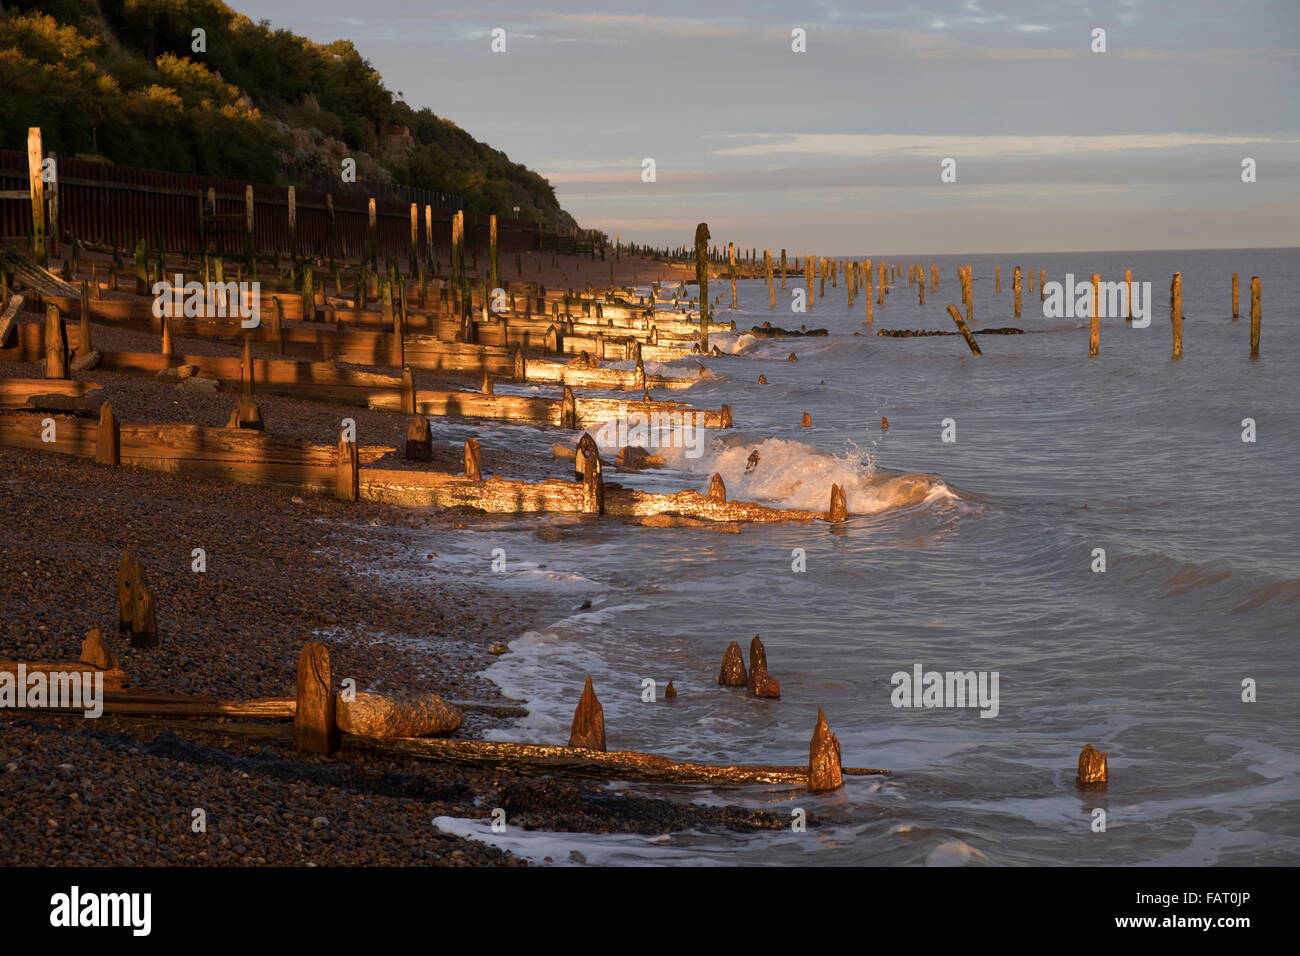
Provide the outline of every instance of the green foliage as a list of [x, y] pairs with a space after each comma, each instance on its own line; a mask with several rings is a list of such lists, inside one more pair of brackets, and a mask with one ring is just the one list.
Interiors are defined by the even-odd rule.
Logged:
[[[521, 216], [567, 228], [576, 225], [559, 207], [550, 183], [426, 108], [417, 111], [394, 99], [371, 64], [345, 39], [324, 46], [237, 13], [218, 0], [18, 0], [6, 3], [0, 25], [0, 145], [22, 149], [28, 126], [42, 126], [46, 149], [64, 155], [94, 155], [122, 164], [271, 182], [282, 162], [333, 172], [342, 154], [357, 159], [359, 169], [400, 184], [462, 194], [468, 209], [510, 217], [517, 205]], [[205, 30], [206, 51], [192, 50], [192, 30]]]

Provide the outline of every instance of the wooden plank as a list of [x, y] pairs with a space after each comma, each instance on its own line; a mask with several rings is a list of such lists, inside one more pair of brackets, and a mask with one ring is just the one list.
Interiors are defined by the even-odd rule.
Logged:
[[97, 413], [106, 398], [102, 387], [95, 383], [70, 380], [38, 379], [0, 379], [0, 409], [11, 410], [17, 409], [90, 413]]

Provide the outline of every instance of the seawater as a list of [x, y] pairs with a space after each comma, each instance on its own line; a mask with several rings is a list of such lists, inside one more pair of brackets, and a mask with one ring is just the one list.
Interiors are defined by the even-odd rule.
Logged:
[[[701, 801], [759, 806], [786, 816], [801, 808], [822, 822], [803, 833], [688, 833], [660, 839], [492, 832], [468, 820], [443, 824], [537, 858], [579, 848], [587, 862], [787, 864], [1293, 864], [1300, 859], [1300, 506], [1297, 502], [1300, 251], [1293, 249], [872, 258], [940, 265], [940, 288], [923, 305], [902, 278], [867, 326], [862, 295], [849, 312], [843, 278], [802, 315], [789, 311], [793, 277], [771, 311], [765, 282], [741, 281], [734, 311], [727, 281], [710, 281], [719, 320], [829, 329], [829, 337], [773, 340], [714, 333], [725, 358], [691, 358], [646, 370], [687, 375], [700, 362], [720, 377], [673, 395], [705, 408], [731, 403], [736, 427], [711, 434], [699, 459], [668, 448], [669, 470], [605, 478], [652, 490], [704, 489], [717, 471], [732, 498], [825, 511], [832, 481], [845, 486], [852, 518], [845, 524], [745, 525], [740, 534], [638, 527], [566, 516], [512, 519], [460, 533], [440, 553], [439, 570], [553, 609], [548, 628], [504, 637], [512, 648], [485, 671], [508, 696], [528, 700], [529, 714], [497, 738], [565, 744], [573, 708], [588, 674], [604, 707], [609, 746], [708, 762], [805, 764], [818, 707], [840, 739], [845, 765], [893, 769], [893, 777], [848, 778], [843, 790], [818, 796], [777, 789], [632, 788]], [[1103, 319], [1098, 358], [1088, 358], [1088, 320], [1043, 318], [1038, 271], [1059, 282], [1067, 274], [1151, 282], [1155, 299], [1149, 328]], [[998, 716], [984, 720], [977, 709], [893, 707], [891, 674], [928, 669], [999, 672]], [[974, 264], [975, 328], [1020, 326], [1024, 336], [976, 336], [984, 356], [973, 357], [960, 337], [895, 339], [876, 336], [878, 328], [953, 328], [944, 307], [959, 302], [957, 265]], [[715, 684], [723, 649], [734, 639], [745, 648], [761, 633], [782, 699], [760, 702]], [[1076, 756], [1086, 742], [1108, 753], [1110, 782], [1103, 792], [1075, 789]], [[1184, 356], [1173, 362], [1167, 292], [1173, 271], [1183, 274]], [[499, 429], [502, 441], [538, 451], [575, 437], [554, 429]], [[1260, 358], [1249, 359], [1249, 283], [1258, 274], [1264, 294]], [[1035, 274], [1018, 321], [1012, 315], [1012, 271], [1017, 264]], [[440, 438], [493, 437], [477, 427], [434, 422]], [[1231, 321], [1230, 279], [1241, 273], [1241, 319]], [[549, 543], [535, 534], [539, 523], [561, 523], [565, 537]], [[505, 550], [506, 572], [490, 572], [491, 549]], [[643, 702], [644, 680], [656, 680], [660, 700]], [[1242, 442], [1245, 418], [1254, 419], [1257, 441]], [[1106, 571], [1093, 572], [1095, 549], [1105, 549]], [[1245, 680], [1255, 681], [1257, 701], [1242, 701]], [[1094, 832], [1095, 809], [1106, 810], [1106, 831]], [[671, 704], [660, 696], [670, 678], [679, 694]], [[1002, 267], [1002, 293], [994, 294], [993, 266]], [[791, 570], [801, 548], [807, 570]]]

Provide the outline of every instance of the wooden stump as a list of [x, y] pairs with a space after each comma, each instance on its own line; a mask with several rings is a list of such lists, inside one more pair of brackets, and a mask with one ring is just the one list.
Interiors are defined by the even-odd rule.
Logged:
[[1231, 295], [1232, 317], [1233, 321], [1237, 321], [1239, 317], [1239, 274], [1234, 272], [1232, 276], [1231, 289]]
[[1182, 303], [1181, 272], [1175, 272], [1171, 282], [1170, 305], [1170, 313], [1173, 338], [1173, 358], [1178, 360], [1182, 356]]
[[45, 340], [45, 379], [70, 379], [69, 356], [66, 327], [57, 306], [51, 303], [46, 305]]
[[765, 649], [758, 634], [751, 641], [748, 680], [747, 686], [750, 693], [754, 696], [764, 698], [780, 698], [779, 683], [767, 673]]
[[337, 451], [335, 498], [347, 501], [357, 501], [359, 497], [359, 457], [356, 441], [347, 441], [345, 436], [341, 433]]
[[582, 481], [584, 477], [584, 454], [598, 454], [598, 447], [594, 440], [589, 433], [585, 432], [576, 445], [574, 462], [575, 480]]
[[414, 415], [416, 408], [416, 395], [412, 369], [408, 366], [403, 366], [402, 371], [401, 394], [401, 411], [409, 415]]
[[575, 397], [571, 387], [564, 385], [561, 403], [561, 420], [560, 424], [561, 428], [577, 429], [577, 414]]
[[813, 793], [827, 791], [840, 788], [843, 784], [842, 775], [842, 758], [838, 738], [830, 732], [823, 710], [819, 708], [816, 726], [810, 744], [809, 775], [808, 791]]
[[578, 705], [574, 714], [568, 746], [572, 748], [582, 748], [606, 752], [606, 741], [602, 707], [595, 695], [590, 677], [588, 676]]
[[248, 395], [239, 395], [236, 410], [238, 428], [245, 429], [264, 431], [265, 425], [261, 415], [259, 405]]
[[1105, 752], [1099, 752], [1088, 743], [1082, 750], [1078, 759], [1078, 771], [1077, 782], [1084, 785], [1095, 784], [1103, 784], [1107, 782], [1107, 757]]
[[170, 322], [168, 318], [162, 318], [162, 326], [160, 352], [164, 356], [171, 356], [173, 353], [173, 346]]
[[294, 748], [300, 751], [328, 755], [338, 750], [339, 737], [336, 716], [336, 699], [331, 684], [330, 662], [328, 650], [322, 643], [312, 641], [305, 644], [300, 654], [297, 673], [297, 689], [294, 722]]
[[408, 460], [426, 462], [432, 461], [432, 447], [431, 428], [428, 418], [422, 415], [414, 415], [408, 426], [404, 457]]
[[[831, 491], [829, 512], [828, 510], [827, 521], [831, 523], [838, 523], [847, 520], [846, 494], [843, 488], [833, 482]], [[884, 420], [882, 417], [882, 427], [887, 427]]]
[[100, 417], [96, 435], [95, 454], [94, 459], [96, 463], [114, 466], [120, 465], [120, 428], [112, 407], [111, 403], [106, 401], [100, 408]]
[[1256, 276], [1251, 278], [1251, 296], [1251, 358], [1257, 358], [1259, 354], [1260, 326], [1261, 318], [1261, 301], [1260, 278]]
[[479, 439], [467, 439], [464, 445], [464, 463], [465, 477], [474, 481], [482, 481], [480, 460], [481, 452], [481, 447]]
[[718, 684], [724, 686], [748, 686], [748, 675], [740, 645], [733, 640], [724, 653], [720, 673], [718, 679]]
[[583, 484], [582, 511], [586, 514], [602, 514], [604, 510], [604, 495], [602, 465], [598, 454], [593, 450], [587, 450], [583, 455]]
[[1089, 353], [1091, 357], [1097, 357], [1099, 350], [1099, 326], [1100, 322], [1099, 309], [1099, 274], [1092, 274], [1092, 306], [1090, 312], [1090, 328]]

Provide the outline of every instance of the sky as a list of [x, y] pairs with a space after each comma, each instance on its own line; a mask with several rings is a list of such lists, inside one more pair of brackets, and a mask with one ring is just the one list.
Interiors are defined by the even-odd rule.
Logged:
[[[523, 0], [413, 6], [406, 0], [226, 0], [238, 11], [321, 42], [349, 38], [408, 105], [426, 107], [551, 180], [561, 204], [583, 225], [654, 245], [691, 245], [696, 222], [707, 221], [715, 242], [827, 255], [963, 253], [1300, 246], [1300, 0], [1050, 0], [910, 2], [607, 2], [588, 5], [548, 0], [545, 10]], [[1255, 182], [1242, 182], [1245, 159], [1254, 159]], [[505, 52], [492, 52], [495, 29], [504, 30]], [[952, 159], [955, 181], [941, 181], [943, 160]], [[1096, 30], [1104, 30], [1105, 52], [1094, 52]], [[646, 159], [654, 160], [654, 182], [644, 181]], [[803, 52], [795, 52], [794, 30], [804, 30]]]

